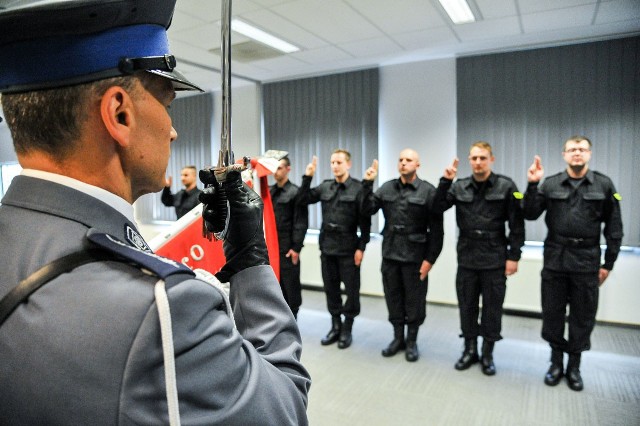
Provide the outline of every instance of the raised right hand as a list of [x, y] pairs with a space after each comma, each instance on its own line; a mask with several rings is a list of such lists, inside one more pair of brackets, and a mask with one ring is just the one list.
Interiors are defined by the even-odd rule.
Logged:
[[313, 155], [311, 163], [308, 164], [305, 171], [305, 175], [308, 176], [314, 176], [317, 166], [317, 156]]
[[446, 168], [444, 172], [443, 177], [447, 179], [452, 180], [456, 177], [457, 173], [457, 168], [459, 164], [459, 160], [456, 156], [453, 161], [451, 165]]
[[540, 181], [544, 175], [544, 169], [542, 165], [540, 156], [536, 155], [534, 158], [534, 161], [528, 170], [527, 176], [528, 182], [533, 183]]

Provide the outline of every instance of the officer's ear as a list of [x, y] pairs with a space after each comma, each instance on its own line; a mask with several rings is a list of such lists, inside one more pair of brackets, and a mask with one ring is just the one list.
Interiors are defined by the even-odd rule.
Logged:
[[133, 105], [133, 100], [129, 93], [123, 88], [119, 86], [111, 86], [106, 90], [102, 96], [100, 104], [100, 115], [105, 128], [111, 137], [120, 145], [124, 147], [130, 145], [132, 125], [135, 121]]

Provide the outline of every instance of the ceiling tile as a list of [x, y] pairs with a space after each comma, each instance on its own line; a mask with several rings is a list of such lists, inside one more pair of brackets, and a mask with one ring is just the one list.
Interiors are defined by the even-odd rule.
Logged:
[[527, 14], [567, 8], [586, 5], [594, 5], [598, 2], [595, 0], [519, 0], [520, 13]]
[[563, 9], [563, 13], [557, 13], [557, 11], [549, 11], [522, 15], [523, 27], [526, 33], [551, 31], [568, 27], [583, 26], [587, 26], [591, 25], [595, 11], [595, 5], [582, 6]]
[[398, 44], [386, 37], [375, 38], [367, 40], [363, 40], [351, 43], [345, 43], [341, 45], [341, 48], [355, 57], [362, 57], [384, 55], [396, 52], [402, 52], [403, 50]]
[[333, 44], [373, 38], [382, 35], [380, 30], [375, 27], [345, 3], [337, 0], [298, 0], [273, 7], [273, 11], [293, 22], [297, 23], [315, 35]]
[[414, 31], [447, 25], [441, 15], [430, 2], [422, 0], [403, 0], [399, 1], [379, 0], [345, 0], [350, 6], [374, 25], [386, 33], [391, 34]]
[[632, 20], [638, 20], [638, 26], [640, 27], [640, 0], [616, 0], [614, 1], [603, 1], [599, 6], [595, 22], [596, 24], [600, 24], [608, 22], [614, 22]]
[[517, 15], [516, 0], [475, 0], [475, 1], [482, 15], [483, 19], [492, 19], [513, 16]]
[[512, 36], [521, 33], [520, 25], [517, 17], [511, 17], [509, 18], [502, 18], [491, 20], [486, 20], [473, 23], [457, 25], [453, 28], [454, 32], [459, 36], [462, 42], [476, 40], [483, 40], [487, 39]]

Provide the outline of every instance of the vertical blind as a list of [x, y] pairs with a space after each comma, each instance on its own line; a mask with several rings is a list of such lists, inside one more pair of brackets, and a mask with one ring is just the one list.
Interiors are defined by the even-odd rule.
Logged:
[[[211, 165], [211, 145], [213, 129], [213, 109], [214, 101], [212, 92], [176, 99], [172, 104], [169, 113], [172, 119], [173, 125], [177, 132], [179, 138], [171, 144], [171, 154], [167, 170], [167, 176], [172, 176], [172, 184], [171, 189], [173, 194], [183, 188], [180, 178], [181, 169], [186, 166], [193, 165], [198, 169]], [[136, 211], [137, 219], [142, 223], [147, 223], [158, 220], [176, 220], [175, 208], [164, 207], [160, 200], [160, 193], [152, 193], [139, 198], [136, 204]], [[199, 182], [198, 187], [202, 187]]]
[[[264, 84], [263, 89], [263, 111], [265, 148], [288, 151], [291, 164], [290, 180], [299, 185], [306, 166], [315, 154], [318, 158], [318, 166], [311, 186], [316, 186], [325, 179], [333, 179], [329, 162], [332, 151], [339, 148], [345, 149], [351, 153], [352, 159], [351, 177], [361, 179], [365, 171], [377, 156], [378, 148], [378, 117], [379, 73], [377, 68], [361, 71], [311, 78]], [[321, 221], [320, 207], [316, 205], [310, 207], [309, 228], [319, 228]]]
[[[566, 164], [560, 155], [564, 141], [574, 135], [584, 135], [592, 141], [593, 148], [590, 168], [609, 175], [623, 199], [621, 203], [625, 236], [622, 244], [630, 246], [640, 246], [640, 221], [637, 213], [640, 209], [640, 195], [636, 189], [640, 181], [640, 82], [640, 37], [509, 53], [457, 59], [457, 150], [461, 161], [459, 169], [460, 177], [471, 173], [466, 157], [470, 146], [476, 140], [484, 140], [492, 144], [496, 160], [493, 171], [512, 177], [520, 190], [526, 189], [526, 172], [536, 154], [541, 156], [546, 177], [566, 169]], [[536, 222], [526, 221], [526, 239], [541, 241], [545, 239], [546, 229], [541, 216]]]

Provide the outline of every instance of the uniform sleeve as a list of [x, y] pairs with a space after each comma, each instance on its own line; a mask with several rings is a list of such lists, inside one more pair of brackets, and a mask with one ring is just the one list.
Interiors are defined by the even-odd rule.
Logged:
[[441, 253], [443, 246], [444, 235], [443, 216], [442, 212], [440, 212], [433, 208], [433, 204], [435, 200], [435, 195], [432, 203], [428, 203], [429, 209], [426, 215], [428, 218], [428, 228], [429, 226], [428, 242], [425, 254], [424, 259], [433, 265]]
[[298, 202], [302, 205], [306, 205], [313, 204], [317, 203], [320, 199], [321, 194], [320, 187], [312, 188], [310, 187], [312, 179], [312, 176], [303, 175], [302, 182], [298, 191]]
[[173, 207], [174, 205], [174, 197], [172, 193], [171, 192], [170, 187], [164, 187], [162, 191], [161, 198], [161, 202], [167, 207]]
[[308, 204], [303, 204], [300, 200], [300, 187], [294, 200], [293, 230], [292, 237], [292, 245], [291, 249], [299, 253], [304, 245], [304, 241], [308, 227]]
[[621, 215], [620, 202], [621, 197], [612, 185], [606, 201], [604, 213], [604, 228], [603, 233], [605, 237], [607, 246], [605, 251], [603, 269], [612, 270], [615, 262], [619, 254], [623, 235], [623, 228]]
[[364, 212], [370, 216], [376, 214], [377, 212], [382, 206], [381, 198], [379, 196], [380, 188], [375, 193], [373, 190], [373, 181], [363, 180], [363, 201], [364, 205], [363, 208]]
[[[301, 339], [294, 319], [285, 303], [273, 271], [267, 266], [257, 266], [237, 273], [231, 279], [231, 300], [237, 327], [236, 331], [225, 310], [221, 295], [212, 286], [197, 280], [188, 280], [170, 287], [168, 292], [171, 314], [180, 415], [183, 424], [253, 424], [308, 425], [306, 414], [307, 394], [310, 384], [309, 374], [300, 362]], [[162, 353], [157, 309], [153, 303], [132, 345], [123, 385], [120, 424], [168, 424]]]
[[358, 240], [358, 249], [364, 251], [370, 240], [371, 224], [371, 215], [368, 208], [366, 199], [367, 193], [371, 193], [371, 189], [365, 189], [364, 184], [358, 194], [358, 226], [360, 230], [360, 236]]
[[522, 250], [525, 240], [525, 233], [524, 216], [521, 202], [517, 194], [522, 198], [522, 195], [517, 191], [517, 187], [513, 184], [509, 191], [507, 208], [508, 214], [508, 219], [509, 233], [507, 238], [508, 244], [508, 251], [507, 256], [508, 260], [519, 261], [521, 257]]
[[455, 198], [450, 190], [453, 182], [452, 180], [442, 177], [437, 188], [433, 206], [434, 211], [441, 213], [445, 212], [447, 210], [453, 206], [455, 202]]
[[536, 220], [546, 210], [546, 202], [542, 186], [540, 188], [538, 182], [528, 183], [527, 189], [524, 195], [523, 208], [524, 218], [528, 220]]

